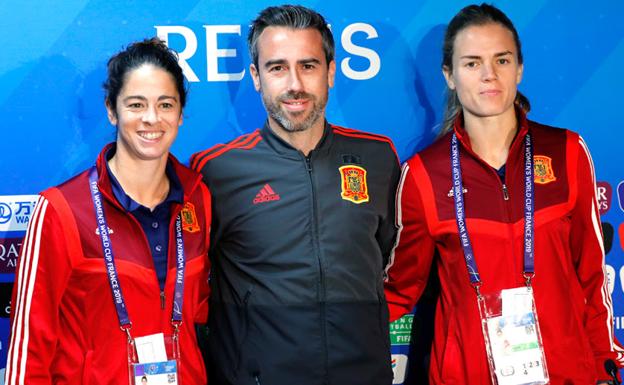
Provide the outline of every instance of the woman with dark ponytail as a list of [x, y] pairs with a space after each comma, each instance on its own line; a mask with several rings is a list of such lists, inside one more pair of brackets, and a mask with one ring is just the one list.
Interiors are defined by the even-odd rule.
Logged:
[[404, 164], [397, 198], [400, 203], [398, 243], [387, 271], [386, 294], [392, 321], [411, 311], [424, 288], [431, 266], [435, 262], [440, 280], [441, 293], [437, 308], [429, 377], [432, 384], [608, 384], [615, 380], [613, 371], [604, 368], [624, 365], [623, 350], [614, 339], [612, 306], [605, 272], [604, 251], [591, 158], [582, 137], [572, 131], [547, 126], [528, 120], [529, 102], [517, 89], [523, 74], [523, 58], [518, 33], [506, 15], [494, 6], [483, 4], [464, 7], [449, 23], [444, 40], [442, 70], [448, 86], [448, 96], [442, 131], [439, 140]]
[[154, 383], [206, 385], [206, 373], [196, 340], [194, 322], [205, 322], [207, 315], [208, 230], [211, 219], [210, 195], [198, 174], [179, 163], [169, 152], [182, 123], [186, 94], [185, 81], [175, 53], [157, 38], [133, 43], [109, 59], [104, 102], [109, 121], [116, 131], [116, 141], [105, 146], [92, 167], [58, 186], [47, 189], [38, 198], [20, 254], [13, 294], [11, 336], [4, 383], [10, 385], [92, 384], [111, 385]]

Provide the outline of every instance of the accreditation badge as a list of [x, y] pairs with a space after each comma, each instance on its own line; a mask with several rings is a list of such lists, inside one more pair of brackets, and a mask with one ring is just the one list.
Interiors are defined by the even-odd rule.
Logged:
[[531, 287], [519, 287], [485, 295], [478, 299], [484, 337], [492, 381], [496, 385], [547, 384], [549, 379], [538, 320]]
[[129, 366], [130, 384], [135, 385], [179, 385], [179, 380], [178, 374], [179, 368], [179, 348], [177, 335], [171, 336], [164, 336], [162, 332], [156, 334], [135, 338], [129, 341]]

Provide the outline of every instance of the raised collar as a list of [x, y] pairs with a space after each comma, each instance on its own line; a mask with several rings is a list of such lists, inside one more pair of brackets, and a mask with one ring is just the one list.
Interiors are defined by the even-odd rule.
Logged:
[[[179, 203], [183, 202], [184, 195], [181, 183], [177, 175], [176, 175], [172, 161], [168, 158], [165, 171], [170, 183], [169, 191], [165, 200], [158, 205], [159, 206], [164, 204]], [[143, 206], [134, 200], [126, 193], [121, 185], [110, 169], [107, 162], [105, 162], [107, 172], [109, 176], [113, 193], [117, 200], [126, 211], [131, 212], [137, 210]], [[106, 161], [110, 160], [115, 153], [116, 146], [111, 146], [105, 155]]]
[[[519, 128], [510, 148], [510, 153], [523, 144], [523, 139], [529, 131], [529, 124], [524, 111], [516, 106], [515, 109]], [[453, 130], [461, 144], [472, 153], [476, 156], [472, 150], [469, 137], [464, 127], [463, 113], [460, 111], [454, 123]]]
[[[261, 130], [261, 134], [263, 138], [273, 150], [275, 150], [279, 155], [294, 159], [301, 159], [303, 153], [291, 145], [280, 137], [271, 129], [267, 120]], [[330, 124], [325, 120], [323, 134], [316, 146], [311, 152], [311, 154], [326, 151], [331, 145], [333, 138], [333, 130]]]
[[[171, 165], [172, 170], [176, 175], [179, 181], [183, 191], [182, 201], [187, 201], [190, 196], [201, 182], [201, 175], [183, 165], [170, 153], [167, 160]], [[96, 163], [96, 168], [98, 172], [98, 187], [104, 197], [113, 204], [123, 209], [121, 204], [117, 200], [111, 186], [111, 178], [106, 166], [106, 155], [110, 149], [114, 148], [117, 145], [113, 142], [105, 146], [98, 156]]]

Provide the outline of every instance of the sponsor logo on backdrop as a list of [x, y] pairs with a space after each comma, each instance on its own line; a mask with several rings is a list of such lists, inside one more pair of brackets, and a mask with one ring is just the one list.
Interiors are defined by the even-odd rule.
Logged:
[[14, 273], [20, 248], [22, 243], [22, 238], [7, 238], [1, 239], [0, 237], [0, 273]]
[[12, 282], [2, 282], [0, 285], [0, 318], [10, 318], [11, 304], [12, 292], [13, 284]]
[[622, 181], [618, 184], [617, 189], [617, 193], [618, 203], [621, 210], [624, 211], [624, 181]]
[[599, 181], [597, 184], [597, 194], [600, 214], [603, 215], [609, 210], [611, 206], [612, 196], [612, 188], [610, 184], [606, 182]]
[[609, 293], [612, 294], [614, 290], [616, 275], [615, 269], [610, 265], [607, 264], [605, 267], [606, 268], [607, 276], [607, 281], [608, 285]]
[[[176, 35], [175, 40], [185, 42], [179, 46], [175, 44], [172, 48], [178, 52], [178, 61], [188, 82], [198, 82], [202, 81], [196, 70], [191, 67], [188, 61], [198, 53], [198, 47], [201, 38], [206, 49], [199, 52], [205, 52], [206, 70], [205, 79], [209, 82], [242, 81], [246, 71], [240, 56], [245, 54], [234, 48], [237, 44], [221, 44], [229, 48], [220, 47], [218, 43], [228, 35], [235, 39], [242, 39], [241, 25], [204, 25], [202, 33], [198, 34], [192, 29], [186, 26], [159, 25], [155, 26], [157, 36], [169, 45], [170, 35]], [[340, 35], [340, 40], [336, 39], [336, 46], [341, 45], [346, 54], [340, 62], [336, 62], [337, 70], [342, 72], [348, 78], [355, 80], [366, 80], [375, 77], [381, 69], [381, 58], [375, 50], [355, 43], [353, 36], [358, 35], [358, 41], [368, 41], [379, 37], [375, 27], [367, 23], [358, 22], [347, 25], [342, 31], [333, 30], [334, 36]], [[224, 72], [224, 68], [232, 68], [238, 62], [240, 67], [231, 72]], [[356, 60], [360, 65], [352, 65], [352, 59]], [[224, 64], [229, 62], [234, 64]]]
[[1, 202], [0, 203], [0, 224], [4, 224], [8, 222], [11, 218], [12, 216], [12, 212], [11, 208], [8, 204]]
[[4, 195], [0, 197], [0, 232], [13, 231], [26, 231], [28, 223], [38, 197], [37, 195]]
[[405, 381], [405, 377], [407, 368], [408, 356], [404, 354], [393, 354], [391, 357], [392, 368], [394, 376], [392, 384], [401, 384]]
[[389, 331], [392, 345], [409, 345], [411, 340], [411, 336], [413, 320], [413, 314], [408, 314], [393, 322], [389, 326]]
[[611, 251], [613, 242], [614, 229], [612, 225], [610, 223], [606, 222], [602, 222], [603, 236], [604, 246], [605, 250], [605, 254], [607, 254]]
[[621, 248], [624, 250], [624, 223], [621, 223], [618, 227], [618, 234]]

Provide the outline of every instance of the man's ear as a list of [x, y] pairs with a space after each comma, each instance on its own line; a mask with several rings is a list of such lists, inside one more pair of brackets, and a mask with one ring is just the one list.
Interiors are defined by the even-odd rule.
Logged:
[[249, 68], [256, 91], [260, 92], [261, 88], [260, 80], [260, 76], [258, 71], [255, 65], [252, 63]]

